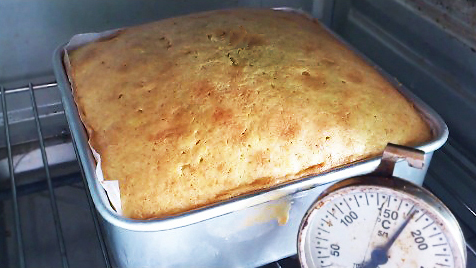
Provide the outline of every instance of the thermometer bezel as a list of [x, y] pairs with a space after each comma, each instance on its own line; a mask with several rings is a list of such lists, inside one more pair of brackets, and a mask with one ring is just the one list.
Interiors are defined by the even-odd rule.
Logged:
[[449, 209], [435, 196], [429, 191], [404, 179], [391, 176], [383, 176], [365, 175], [363, 176], [355, 177], [342, 180], [334, 184], [321, 193], [308, 210], [305, 215], [300, 225], [297, 240], [298, 256], [302, 267], [310, 268], [305, 251], [305, 240], [313, 219], [312, 216], [314, 212], [325, 205], [322, 201], [335, 194], [337, 198], [345, 195], [346, 190], [350, 191], [356, 188], [369, 189], [375, 189], [377, 192], [379, 188], [386, 188], [387, 191], [394, 191], [398, 194], [410, 197], [413, 201], [424, 205], [421, 206], [430, 209], [426, 212], [434, 219], [436, 219], [444, 225], [440, 227], [444, 232], [452, 248], [453, 257], [455, 262], [455, 268], [465, 268], [467, 256], [464, 237], [460, 227], [456, 219]]

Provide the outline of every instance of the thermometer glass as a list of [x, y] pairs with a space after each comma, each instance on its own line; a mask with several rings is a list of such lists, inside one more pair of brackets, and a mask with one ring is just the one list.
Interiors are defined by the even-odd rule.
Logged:
[[304, 218], [301, 226], [298, 243], [300, 260], [303, 267], [349, 267], [353, 268], [400, 267], [434, 268], [439, 267], [453, 267], [464, 268], [466, 259], [464, 239], [458, 224], [448, 209], [430, 193], [422, 188], [400, 179], [379, 177], [359, 177], [343, 181], [335, 185], [318, 198]]

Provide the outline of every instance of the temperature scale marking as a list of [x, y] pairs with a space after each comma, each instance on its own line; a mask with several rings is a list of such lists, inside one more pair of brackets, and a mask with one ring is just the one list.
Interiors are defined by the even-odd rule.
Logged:
[[354, 194], [354, 198], [356, 202], [358, 207], [360, 207], [360, 206], [357, 199], [355, 195]]
[[326, 233], [328, 233], [330, 232], [319, 227], [318, 228], [318, 229]]
[[402, 199], [397, 209], [397, 211], [399, 211], [401, 206], [403, 202], [403, 199]]
[[426, 213], [426, 212], [422, 214], [419, 218], [414, 221], [417, 222], [426, 214]]
[[422, 228], [425, 229], [434, 224], [434, 222], [433, 222], [429, 224]]
[[327, 221], [321, 218], [321, 220], [325, 223], [330, 227], [332, 226], [332, 222], [330, 221], [331, 220]]
[[430, 238], [438, 235], [443, 234], [440, 232], [429, 236]]
[[329, 214], [333, 217], [335, 218], [333, 219], [337, 219], [334, 215], [334, 214], [328, 211], [327, 210], [328, 214]]
[[342, 210], [336, 205], [338, 204], [335, 204], [335, 207], [343, 214], [344, 214]]
[[[410, 215], [410, 213], [413, 209], [415, 206], [414, 204], [407, 213], [407, 215]], [[418, 212], [419, 211], [415, 212], [418, 213]]]
[[345, 199], [345, 197], [343, 200], [346, 204], [348, 207], [350, 211], [351, 209], [351, 208]]

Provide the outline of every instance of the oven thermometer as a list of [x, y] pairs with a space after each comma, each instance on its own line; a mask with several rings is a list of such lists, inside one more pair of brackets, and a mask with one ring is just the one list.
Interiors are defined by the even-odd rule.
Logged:
[[[396, 159], [405, 158], [413, 166], [423, 165], [423, 153], [390, 144], [385, 150], [378, 176], [365, 176], [346, 179], [335, 184], [321, 194], [305, 215], [301, 224], [298, 237], [298, 253], [302, 267], [339, 267], [362, 268], [412, 267], [419, 268], [466, 268], [465, 240], [457, 221], [446, 206], [428, 191], [408, 181], [391, 176]], [[389, 172], [388, 176], [381, 175]]]

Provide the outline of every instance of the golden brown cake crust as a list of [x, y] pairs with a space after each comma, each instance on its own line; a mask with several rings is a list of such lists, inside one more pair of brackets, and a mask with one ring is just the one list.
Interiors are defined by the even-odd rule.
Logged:
[[430, 130], [410, 103], [373, 69], [329, 34], [317, 23], [302, 16], [281, 11], [238, 9], [207, 12], [169, 19], [123, 30], [112, 38], [83, 46], [70, 54], [71, 70], [75, 98], [83, 121], [88, 130], [92, 145], [102, 157], [102, 169], [107, 180], [119, 180], [123, 210], [125, 217], [146, 219], [176, 214], [238, 195], [265, 188], [379, 154], [388, 142], [412, 145], [431, 139]]

